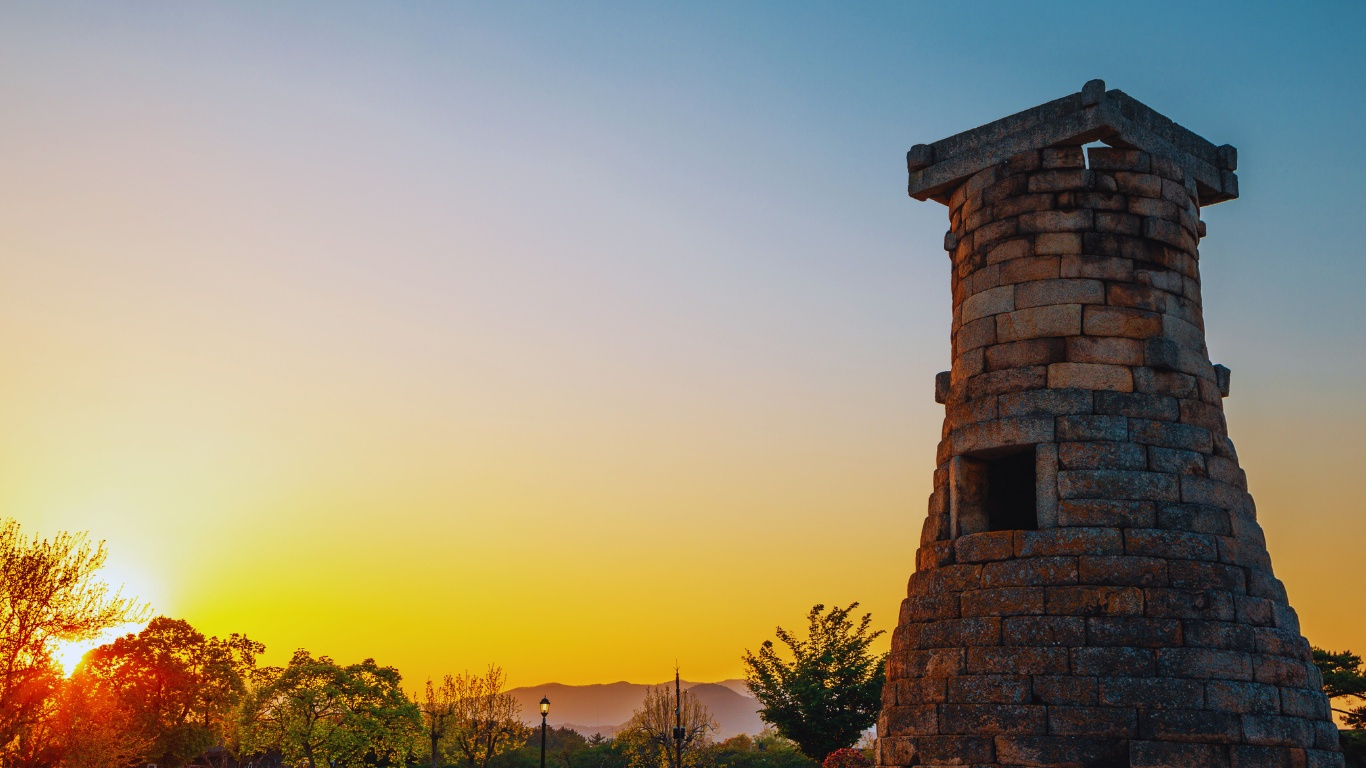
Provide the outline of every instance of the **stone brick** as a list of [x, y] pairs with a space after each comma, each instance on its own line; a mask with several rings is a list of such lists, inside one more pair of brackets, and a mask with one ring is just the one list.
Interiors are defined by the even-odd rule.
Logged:
[[1132, 372], [1127, 366], [1084, 363], [1062, 362], [1049, 365], [1047, 371], [1047, 379], [1049, 388], [1081, 388], [1122, 392], [1131, 392], [1133, 388]]
[[963, 616], [988, 617], [1014, 616], [1044, 613], [1044, 593], [1042, 587], [1014, 587], [1008, 588], [987, 589], [964, 592], [961, 596], [961, 611]]
[[[1304, 751], [1305, 757], [1305, 768], [1346, 768], [1344, 755], [1335, 751], [1312, 749]], [[1237, 766], [1234, 768], [1243, 768], [1243, 766]]]
[[1106, 303], [1115, 306], [1163, 313], [1171, 311], [1173, 296], [1169, 293], [1150, 286], [1141, 284], [1116, 282], [1107, 285]]
[[1235, 599], [1238, 621], [1254, 626], [1269, 626], [1274, 624], [1272, 605], [1271, 601], [1261, 598], [1242, 595], [1236, 595]]
[[1161, 197], [1161, 178], [1147, 173], [1139, 173], [1119, 171], [1114, 174], [1118, 191], [1125, 194], [1157, 198]]
[[1229, 622], [1194, 620], [1183, 621], [1183, 636], [1184, 644], [1189, 647], [1201, 647], [1250, 652], [1255, 651], [1255, 637], [1251, 627], [1244, 624]]
[[1181, 644], [1181, 626], [1179, 621], [1164, 619], [1154, 619], [1138, 617], [1093, 617], [1087, 619], [1087, 645], [1095, 647], [1166, 647]]
[[1106, 500], [1068, 500], [1059, 503], [1059, 526], [1104, 526], [1124, 528], [1135, 527], [1147, 528], [1153, 526], [1155, 519], [1155, 506], [1153, 502]]
[[1047, 369], [1044, 365], [995, 371], [973, 377], [968, 383], [967, 392], [968, 397], [973, 399], [988, 396], [1043, 387], [1047, 385]]
[[1160, 528], [1181, 530], [1225, 536], [1231, 534], [1230, 514], [1225, 510], [1198, 504], [1172, 504], [1160, 506], [1157, 512], [1157, 524]]
[[[1143, 444], [1206, 453], [1210, 453], [1212, 446], [1211, 437], [1209, 431], [1200, 427], [1175, 423], [1142, 419], [1130, 419], [1130, 436], [1132, 440]], [[1196, 503], [1209, 503], [1200, 498], [1184, 498], [1180, 500]], [[1186, 475], [1182, 480], [1204, 480], [1201, 478], [1192, 478]]]
[[959, 598], [955, 592], [945, 594], [934, 594], [905, 598], [901, 605], [900, 624], [909, 623], [913, 617], [919, 621], [953, 618], [959, 617]]
[[1033, 338], [1074, 336], [1081, 333], [1082, 323], [1082, 304], [1067, 304], [1036, 307], [1016, 311], [995, 316], [997, 327], [997, 338], [1002, 342], [1016, 341]]
[[1030, 677], [1016, 675], [973, 675], [953, 678], [947, 682], [946, 701], [953, 703], [984, 704], [1029, 704], [1031, 696]]
[[1307, 768], [1304, 750], [1279, 747], [1269, 747], [1242, 745], [1231, 745], [1232, 768]]
[[1144, 738], [1165, 740], [1216, 743], [1237, 743], [1242, 737], [1240, 716], [1231, 713], [1214, 711], [1169, 709], [1144, 711], [1140, 719], [1140, 733]]
[[1082, 326], [1086, 334], [1094, 336], [1114, 336], [1138, 339], [1145, 339], [1162, 334], [1162, 316], [1158, 313], [1134, 309], [1096, 305], [1086, 305]]
[[994, 420], [1000, 417], [996, 396], [987, 396], [974, 400], [960, 400], [946, 404], [946, 420], [951, 423], [960, 426]]
[[1078, 573], [1080, 583], [1104, 586], [1120, 586], [1161, 587], [1167, 584], [1167, 561], [1160, 558], [1121, 556], [1085, 556], [1078, 558]]
[[[999, 280], [1002, 285], [1018, 284], [1023, 282], [1058, 278], [1060, 274], [1060, 257], [1051, 255], [1037, 255], [1030, 257], [1022, 257], [1002, 263], [999, 267]], [[1035, 253], [1039, 253], [1036, 240]]]
[[1104, 469], [1143, 470], [1147, 468], [1147, 455], [1142, 446], [1126, 442], [1088, 441], [1090, 442], [1063, 442], [1058, 444], [1060, 468], [1065, 470], [1080, 469]]
[[1058, 170], [1054, 171], [1043, 171], [1029, 176], [1028, 189], [1032, 193], [1047, 192], [1055, 192], [1073, 190], [1083, 190], [1091, 188], [1093, 184], [1091, 172], [1086, 170]]
[[1075, 415], [1077, 416], [1059, 416], [1056, 421], [1056, 436], [1059, 441], [1107, 441], [1120, 442], [1127, 441], [1129, 432], [1127, 419], [1120, 417]]
[[1126, 213], [1107, 211], [1097, 211], [1094, 215], [1094, 229], [1099, 232], [1119, 234], [1131, 236], [1138, 236], [1142, 232], [1143, 218]]
[[1206, 466], [1204, 455], [1196, 452], [1151, 446], [1148, 451], [1148, 466], [1152, 471], [1187, 475], [1204, 475]]
[[1158, 198], [1138, 197], [1131, 197], [1128, 202], [1128, 211], [1138, 217], [1152, 217], [1164, 219], [1170, 221], [1179, 221], [1180, 211], [1177, 206], [1169, 201]]
[[1138, 716], [1134, 709], [1127, 707], [1090, 707], [1052, 706], [1048, 709], [1048, 731], [1050, 735], [1107, 738], [1131, 738], [1138, 735]]
[[1029, 212], [1047, 210], [1053, 208], [1054, 204], [1053, 196], [1048, 194], [1033, 194], [1031, 195], [1021, 195], [1003, 199], [993, 205], [991, 212], [992, 217], [1006, 218]]
[[1044, 148], [1041, 152], [1041, 160], [1043, 169], [1052, 169], [1067, 168], [1084, 169], [1086, 165], [1085, 153], [1081, 146], [1065, 146], [1061, 147]]
[[1085, 645], [1086, 639], [1085, 620], [1079, 617], [1063, 616], [1015, 616], [1002, 619], [1002, 645], [1006, 646], [1071, 647]]
[[1117, 337], [1076, 336], [1065, 339], [1065, 359], [1070, 362], [1107, 364], [1132, 366], [1143, 365], [1143, 343], [1137, 340]]
[[1129, 745], [1130, 753], [1130, 768], [1230, 768], [1229, 748], [1226, 744], [1186, 743], [1163, 741], [1131, 741]]
[[1144, 602], [1141, 590], [1131, 587], [1087, 586], [1059, 586], [1045, 588], [1045, 610], [1050, 615], [1073, 616], [1141, 616], [1144, 612]]
[[[1156, 529], [1131, 528], [1124, 533], [1126, 554], [1133, 555], [1211, 561], [1218, 560], [1218, 544], [1212, 536], [1188, 532]], [[1201, 573], [1206, 573], [1212, 578], [1216, 578], [1216, 574], [1212, 572], [1184, 570], [1185, 577], [1194, 578]], [[1180, 562], [1174, 559], [1171, 565], [1175, 566]], [[1191, 564], [1179, 563], [1183, 568]], [[1221, 577], [1218, 583], [1223, 583]]]
[[1079, 555], [1117, 555], [1123, 553], [1124, 543], [1121, 531], [1111, 528], [1069, 529], [1056, 528], [1047, 530], [1014, 532], [1014, 552], [1016, 557], [1024, 558]]
[[1142, 393], [1155, 394], [1177, 398], [1192, 397], [1198, 394], [1196, 380], [1193, 376], [1179, 372], [1167, 371], [1160, 371], [1146, 367], [1133, 368], [1135, 380], [1135, 390]]
[[963, 322], [970, 322], [977, 319], [1005, 312], [1009, 312], [1015, 310], [1015, 286], [1001, 286], [986, 290], [968, 297], [962, 304], [961, 318]]
[[916, 744], [922, 766], [961, 766], [990, 764], [995, 762], [994, 740], [990, 737], [982, 736], [925, 736], [917, 739]]
[[919, 636], [913, 645], [919, 650], [926, 650], [934, 648], [964, 648], [975, 645], [998, 645], [1001, 640], [1001, 623], [999, 619], [972, 616], [965, 619], [945, 619], [902, 628], [905, 629], [919, 629]]
[[1176, 501], [1180, 499], [1176, 476], [1149, 472], [1114, 470], [1073, 470], [1058, 472], [1059, 499], [1074, 499], [1081, 498], [1150, 501]]
[[953, 339], [955, 353], [961, 354], [969, 350], [996, 343], [996, 322], [994, 316], [980, 319], [963, 325], [954, 335]]
[[908, 589], [908, 596], [916, 596], [947, 592], [953, 592], [980, 588], [982, 565], [953, 564], [927, 571], [921, 571], [912, 575]]
[[954, 541], [955, 561], [962, 563], [976, 563], [1013, 558], [1013, 532], [1002, 531], [1000, 532], [985, 532], [961, 536]]
[[1027, 257], [1033, 255], [1033, 249], [1031, 241], [1026, 238], [1018, 238], [999, 243], [989, 250], [986, 261], [987, 265], [1003, 263], [1013, 259]]
[[1077, 583], [1077, 559], [1070, 557], [1050, 557], [1021, 559], [1002, 562], [988, 563], [983, 568], [981, 583], [984, 588], [993, 588], [1013, 586], [1051, 586]]
[[1308, 722], [1301, 718], [1271, 715], [1259, 715], [1249, 714], [1242, 716], [1242, 731], [1248, 743], [1255, 745], [1293, 747], [1312, 743], [1313, 735]]
[[932, 704], [924, 705], [895, 706], [883, 708], [880, 719], [886, 732], [890, 735], [906, 735], [933, 734], [938, 732], [937, 706]]
[[1226, 432], [1227, 428], [1225, 418], [1221, 407], [1209, 404], [1198, 400], [1187, 399], [1181, 401], [1181, 421], [1184, 423], [1197, 425], [1216, 432]]
[[1093, 391], [1083, 389], [1051, 389], [1044, 389], [1004, 394], [999, 396], [998, 407], [1001, 418], [1047, 415], [1087, 414], [1091, 412]]
[[1159, 674], [1171, 677], [1251, 681], [1253, 677], [1252, 655], [1240, 652], [1201, 648], [1161, 648], [1156, 650]]
[[1116, 707], [1125, 706], [1158, 709], [1204, 709], [1204, 683], [1177, 678], [1148, 678], [1112, 677], [1100, 679], [1098, 699], [1101, 705]]
[[1282, 713], [1288, 716], [1324, 720], [1330, 717], [1329, 703], [1323, 692], [1294, 688], [1280, 688], [1279, 691]]
[[1133, 261], [1122, 257], [1087, 255], [1082, 255], [1063, 255], [1060, 264], [1060, 276], [1066, 278], [1093, 278], [1109, 280], [1131, 280], [1133, 273]]
[[1022, 309], [1041, 306], [1067, 304], [1103, 304], [1106, 300], [1105, 284], [1099, 280], [1087, 279], [1060, 279], [1040, 280], [1020, 283], [1015, 286], [1014, 308]]
[[1309, 646], [1299, 632], [1271, 627], [1259, 627], [1254, 629], [1258, 652], [1264, 654], [1280, 655], [1305, 660], [1311, 659]]
[[[1274, 603], [1284, 604], [1288, 602], [1284, 584], [1268, 571], [1250, 566], [1247, 570], [1248, 576], [1248, 590], [1250, 595], [1270, 599], [1273, 603], [1273, 614], [1275, 609]], [[1223, 555], [1222, 548], [1226, 540], [1221, 540], [1221, 560]]]
[[1087, 151], [1090, 167], [1094, 170], [1123, 171], [1136, 171], [1145, 173], [1150, 169], [1149, 158], [1147, 153], [1136, 150], [1091, 146]]
[[[1051, 675], [1066, 674], [1068, 670], [1068, 649], [1062, 648], [1015, 647], [977, 647], [967, 649], [967, 668], [970, 674], [1002, 674]], [[1073, 649], [1078, 651], [1087, 649]]]
[[914, 650], [901, 653], [899, 659], [895, 656], [888, 661], [898, 661], [906, 677], [948, 677], [965, 674], [965, 666], [966, 650], [962, 648], [945, 648], [930, 650]]
[[1076, 675], [1151, 677], [1158, 674], [1155, 653], [1152, 649], [1140, 648], [1103, 648], [1088, 647], [1071, 649], [1071, 661], [1072, 673]]
[[1018, 218], [1013, 217], [994, 221], [972, 231], [972, 241], [974, 248], [982, 248], [999, 240], [1013, 237], [1019, 233]]
[[1128, 766], [1128, 745], [1123, 739], [1085, 738], [1074, 736], [998, 736], [996, 740], [997, 759], [1000, 765], [1019, 766], [1076, 766], [1102, 768], [1106, 766]]
[[1146, 588], [1144, 592], [1145, 614], [1151, 617], [1186, 619], [1198, 619], [1220, 621], [1233, 621], [1236, 617], [1234, 597], [1232, 593], [1215, 590], [1202, 590], [1155, 588]]
[[888, 736], [879, 738], [876, 743], [877, 747], [876, 757], [878, 765], [887, 766], [910, 766], [918, 762], [918, 755], [914, 739], [907, 737], [892, 737]]
[[[1179, 420], [1180, 416], [1178, 401], [1174, 398], [1141, 393], [1106, 392], [1096, 394], [1096, 412], [1102, 414], [1171, 422]], [[1131, 343], [1137, 346], [1139, 342], [1127, 339], [1113, 338], [1106, 341]]]
[[[1248, 542], [1228, 537], [1220, 537], [1218, 541], [1220, 553], [1218, 558], [1223, 562], [1254, 569], [1249, 582], [1249, 590], [1261, 597], [1274, 597], [1279, 599], [1280, 588], [1270, 581], [1262, 578], [1260, 574], [1270, 567], [1270, 558], [1261, 542]], [[1233, 514], [1230, 520], [1236, 520], [1238, 516]]]
[[1186, 560], [1171, 560], [1169, 564], [1169, 575], [1170, 583], [1173, 588], [1212, 589], [1235, 593], [1246, 593], [1246, 581], [1245, 572], [1242, 568], [1215, 563]]
[[1022, 417], [1018, 418], [1004, 418], [997, 421], [970, 425], [954, 431], [953, 436], [953, 446], [955, 454], [967, 453], [996, 448], [1035, 444], [1045, 442], [1053, 442], [1054, 432], [1054, 419], [1047, 417]]
[[[1241, 506], [1245, 493], [1236, 487], [1207, 478], [1187, 475], [1181, 477], [1182, 502], [1201, 504], [1224, 509], [1236, 509]], [[1197, 437], [1199, 433], [1192, 433]]]
[[1073, 255], [1082, 253], [1082, 238], [1079, 233], [1071, 232], [1044, 232], [1037, 234], [1034, 243], [1034, 254], [1039, 255]]
[[1066, 342], [1060, 338], [1038, 338], [1022, 341], [993, 345], [985, 348], [985, 359], [987, 370], [992, 371], [1028, 366], [1046, 365], [1066, 359]]
[[1258, 713], [1263, 714], [1277, 714], [1280, 710], [1278, 690], [1275, 686], [1257, 683], [1222, 680], [1209, 680], [1205, 684], [1207, 707], [1236, 714]]
[[1042, 705], [1075, 705], [1082, 706], [1097, 704], [1098, 677], [1068, 676], [1036, 676], [1032, 678], [1033, 695]]

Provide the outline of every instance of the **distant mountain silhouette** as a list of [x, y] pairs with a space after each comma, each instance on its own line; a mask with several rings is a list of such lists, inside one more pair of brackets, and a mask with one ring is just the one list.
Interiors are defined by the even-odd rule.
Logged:
[[[539, 702], [543, 696], [551, 701], [548, 724], [555, 727], [567, 726], [585, 735], [600, 733], [604, 736], [614, 736], [642, 703], [649, 685], [624, 682], [576, 686], [556, 683], [510, 689], [522, 707], [522, 717], [526, 722], [539, 725]], [[696, 683], [683, 681], [682, 686], [693, 693], [709, 710], [720, 726], [714, 737], [719, 740], [743, 733], [758, 734], [764, 727], [758, 716], [759, 707], [742, 680], [725, 680], [717, 683]], [[672, 689], [673, 680], [666, 683]]]

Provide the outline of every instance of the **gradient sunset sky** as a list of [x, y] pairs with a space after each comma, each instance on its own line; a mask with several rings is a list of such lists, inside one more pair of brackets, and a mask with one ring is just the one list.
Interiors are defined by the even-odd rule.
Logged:
[[948, 368], [950, 314], [944, 208], [905, 197], [905, 150], [1074, 91], [1098, 76], [1213, 141], [1239, 147], [1242, 199], [1207, 209], [1202, 264], [1210, 356], [1234, 371], [1227, 413], [1274, 558], [1311, 643], [1366, 651], [1360, 565], [1366, 532], [1366, 4], [675, 3], [6, 3], [0, 6], [0, 512], [38, 533], [85, 529], [110, 543], [109, 579], [209, 633], [244, 632], [268, 645], [274, 663], [298, 646], [348, 662], [371, 656], [415, 680], [498, 661], [518, 684], [664, 680], [677, 660], [690, 680], [739, 677], [742, 656], [781, 625], [798, 628], [811, 604], [860, 602], [889, 631], [913, 565], [943, 412], [932, 400], [934, 373]]

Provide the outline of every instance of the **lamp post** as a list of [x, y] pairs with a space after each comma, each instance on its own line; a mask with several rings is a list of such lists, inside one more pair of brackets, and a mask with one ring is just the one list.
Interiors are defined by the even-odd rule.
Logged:
[[546, 735], [547, 723], [547, 719], [550, 701], [544, 696], [540, 702], [540, 711], [542, 716], [541, 735], [540, 768], [545, 768]]
[[676, 667], [676, 701], [675, 714], [676, 722], [673, 732], [673, 736], [675, 744], [675, 768], [682, 768], [681, 754], [682, 746], [685, 736], [685, 730], [682, 725], [681, 714], [681, 685], [680, 680], [679, 671]]

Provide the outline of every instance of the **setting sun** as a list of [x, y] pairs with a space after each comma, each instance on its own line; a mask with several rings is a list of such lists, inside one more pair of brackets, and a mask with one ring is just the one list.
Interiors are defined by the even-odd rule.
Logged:
[[78, 641], [62, 641], [57, 644], [57, 649], [53, 655], [61, 669], [64, 676], [68, 677], [72, 674], [88, 652], [123, 635], [137, 632], [145, 625], [140, 623], [130, 623], [111, 628], [90, 639]]

